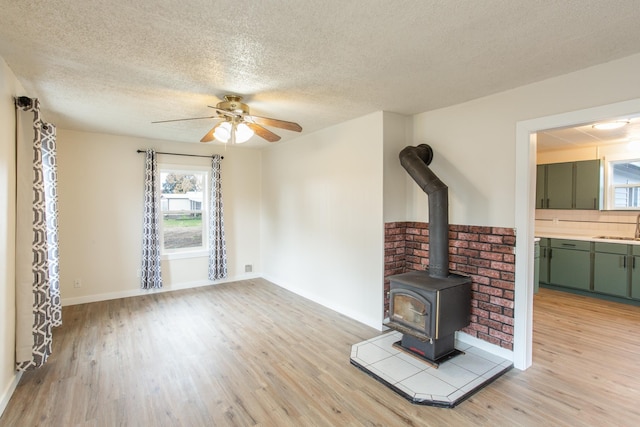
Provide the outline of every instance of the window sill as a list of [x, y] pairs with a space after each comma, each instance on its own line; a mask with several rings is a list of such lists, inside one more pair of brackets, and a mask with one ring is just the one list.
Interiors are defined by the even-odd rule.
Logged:
[[208, 251], [200, 249], [199, 250], [189, 251], [183, 251], [171, 253], [166, 253], [161, 256], [161, 260], [171, 260], [182, 259], [193, 258], [208, 257]]

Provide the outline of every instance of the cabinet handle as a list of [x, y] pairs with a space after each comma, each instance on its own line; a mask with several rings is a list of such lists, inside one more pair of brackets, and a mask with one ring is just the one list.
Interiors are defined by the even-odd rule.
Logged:
[[541, 208], [542, 208], [546, 207], [544, 205], [544, 198], [541, 199], [541, 205], [540, 203]]
[[621, 257], [623, 258], [623, 268], [626, 269], [626, 256]]
[[552, 257], [552, 250], [550, 247], [549, 252], [549, 259], [553, 258]]
[[546, 204], [547, 206], [545, 207], [549, 208], [550, 204], [550, 200], [551, 199], [547, 198], [547, 203]]
[[632, 269], [635, 269], [636, 259], [635, 255], [633, 258], [632, 256]]
[[593, 200], [593, 208], [596, 209], [597, 209], [597, 200], [595, 197]]
[[562, 243], [561, 245], [564, 247], [575, 247], [576, 245], [577, 244]]

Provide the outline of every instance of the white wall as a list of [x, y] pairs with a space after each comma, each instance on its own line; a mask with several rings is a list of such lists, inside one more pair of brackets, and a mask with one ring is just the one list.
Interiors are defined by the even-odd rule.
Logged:
[[[222, 170], [225, 227], [229, 265], [229, 281], [255, 276], [260, 270], [259, 243], [260, 192], [259, 181], [261, 155], [259, 151], [196, 143], [190, 144], [73, 131], [58, 129], [58, 149], [61, 294], [64, 305], [141, 294], [140, 280], [137, 276], [140, 267], [144, 165], [144, 154], [136, 153], [137, 149], [153, 148], [158, 151], [210, 155], [216, 153], [223, 155]], [[207, 257], [162, 260], [164, 291], [208, 284], [207, 273]], [[159, 163], [210, 165], [211, 159], [158, 155]], [[254, 272], [249, 275], [244, 274], [244, 264], [252, 264]], [[83, 286], [75, 289], [72, 282], [79, 278]]]
[[0, 56], [0, 415], [1, 415], [17, 383], [19, 377], [15, 370], [15, 184], [15, 110], [13, 97], [26, 94], [2, 58]]
[[383, 112], [378, 112], [310, 134], [305, 134], [287, 143], [273, 146], [263, 151], [261, 250], [263, 271], [266, 278], [301, 295], [376, 328], [381, 328], [383, 309], [382, 289], [383, 283], [384, 232], [383, 225]]
[[406, 210], [408, 189], [410, 184], [416, 185], [401, 165], [399, 159], [399, 154], [401, 150], [411, 143], [412, 139], [411, 135], [412, 125], [411, 117], [383, 111], [383, 166], [384, 180], [383, 184], [384, 222], [406, 221]]
[[[530, 184], [535, 172], [535, 141], [530, 147], [529, 128], [533, 131], [571, 124], [570, 118], [598, 120], [599, 109], [590, 115], [571, 114], [571, 112], [624, 101], [640, 97], [640, 54], [629, 57], [451, 107], [415, 115], [414, 120], [414, 142], [428, 142], [434, 149], [433, 171], [450, 187], [450, 222], [454, 224], [517, 227], [516, 269], [516, 314], [514, 360], [517, 368], [526, 368], [530, 362], [525, 358], [530, 352], [531, 295], [533, 234], [534, 186]], [[408, 197], [408, 217], [412, 220], [427, 220], [426, 201], [415, 187]], [[539, 122], [546, 127], [536, 128], [536, 119], [550, 117]], [[608, 111], [620, 113], [617, 109], [602, 109]]]

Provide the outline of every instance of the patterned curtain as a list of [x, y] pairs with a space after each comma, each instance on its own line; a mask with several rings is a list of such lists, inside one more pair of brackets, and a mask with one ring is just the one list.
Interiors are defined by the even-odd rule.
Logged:
[[15, 100], [16, 110], [17, 196], [16, 205], [16, 368], [21, 371], [37, 368], [43, 365], [51, 353], [52, 339], [52, 327], [62, 324], [59, 285], [57, 210], [56, 127], [41, 120], [39, 100], [21, 97]]
[[223, 212], [223, 205], [221, 183], [221, 161], [222, 159], [220, 155], [214, 155], [212, 161], [209, 204], [209, 269], [208, 276], [209, 280], [219, 280], [227, 277], [227, 262]]
[[157, 191], [158, 175], [156, 153], [154, 150], [147, 150], [145, 156], [144, 208], [143, 221], [142, 265], [141, 268], [141, 288], [145, 289], [162, 288], [162, 279], [160, 261], [160, 242], [159, 233], [160, 205]]
[[48, 123], [43, 123], [42, 128], [42, 161], [44, 181], [46, 214], [47, 237], [48, 255], [49, 289], [51, 300], [51, 319], [53, 327], [60, 326], [62, 322], [61, 298], [60, 293], [59, 260], [58, 227], [58, 206], [57, 181], [56, 127]]

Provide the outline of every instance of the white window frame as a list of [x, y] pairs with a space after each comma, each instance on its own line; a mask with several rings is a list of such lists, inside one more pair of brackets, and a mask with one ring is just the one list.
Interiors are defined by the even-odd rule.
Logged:
[[[160, 200], [160, 237], [161, 259], [168, 260], [200, 257], [204, 257], [208, 256], [208, 240], [209, 190], [211, 169], [207, 166], [190, 165], [180, 164], [158, 163], [159, 176], [157, 192]], [[203, 190], [201, 210], [202, 216], [202, 227], [203, 237], [202, 246], [197, 247], [168, 249], [164, 248], [164, 214], [162, 208], [162, 181], [161, 177], [164, 172], [187, 173], [200, 173], [204, 174]]]
[[605, 177], [604, 181], [606, 198], [606, 210], [618, 210], [625, 211], [623, 210], [637, 211], [639, 207], [615, 207], [615, 192], [616, 188], [638, 188], [640, 192], [640, 184], [623, 184], [615, 185], [613, 181], [613, 165], [619, 163], [626, 163], [635, 161], [640, 162], [640, 152], [628, 152], [630, 153], [610, 155], [605, 157], [604, 167], [605, 171]]

